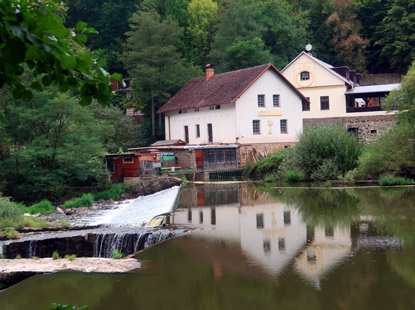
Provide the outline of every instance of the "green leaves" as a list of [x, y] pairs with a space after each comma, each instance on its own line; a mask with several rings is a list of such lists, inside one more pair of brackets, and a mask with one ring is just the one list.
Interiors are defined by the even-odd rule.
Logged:
[[[78, 56], [72, 49], [73, 41], [82, 47], [87, 40], [86, 34], [92, 34], [97, 33], [93, 28], [88, 28], [86, 23], [80, 21], [76, 26], [74, 36], [63, 24], [62, 18], [57, 13], [60, 1], [56, 0], [46, 2], [38, 0], [21, 1], [17, 0], [5, 0], [0, 2], [0, 51], [0, 86], [6, 84], [12, 86], [14, 99], [32, 100], [33, 96], [30, 89], [41, 91], [44, 86], [55, 85], [62, 91], [78, 89], [83, 83], [88, 84], [80, 94], [82, 105], [88, 105], [95, 98], [103, 105], [107, 104], [109, 93], [110, 75], [104, 74], [99, 66], [95, 64], [89, 53], [85, 52]], [[19, 77], [23, 72], [24, 63], [31, 70], [34, 77], [39, 79], [27, 87]]]

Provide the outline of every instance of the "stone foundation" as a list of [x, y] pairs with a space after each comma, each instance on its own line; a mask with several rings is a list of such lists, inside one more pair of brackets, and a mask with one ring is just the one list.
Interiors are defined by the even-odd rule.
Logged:
[[387, 115], [358, 116], [345, 117], [327, 118], [303, 119], [303, 127], [323, 124], [324, 125], [333, 125], [346, 126], [347, 129], [356, 133], [359, 139], [360, 140], [367, 144], [383, 136], [395, 125], [396, 121], [395, 116], [391, 114]]
[[239, 162], [239, 166], [241, 167], [245, 166], [247, 162], [257, 160], [261, 157], [265, 157], [279, 149], [294, 146], [296, 142], [283, 142], [279, 143], [261, 143], [243, 144], [239, 146], [238, 152]]

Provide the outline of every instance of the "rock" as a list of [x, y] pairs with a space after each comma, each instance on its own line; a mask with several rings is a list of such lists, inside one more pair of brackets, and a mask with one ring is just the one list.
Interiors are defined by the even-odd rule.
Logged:
[[64, 214], [65, 213], [61, 208], [57, 207], [55, 211], [55, 213], [60, 214]]
[[65, 210], [65, 212], [66, 215], [71, 215], [75, 214], [75, 210], [73, 209], [69, 209]]
[[35, 213], [37, 214], [33, 214], [32, 217], [39, 217], [42, 215], [39, 213]]
[[118, 205], [119, 203], [119, 201], [114, 201], [113, 204]]
[[23, 216], [25, 217], [29, 217], [32, 215], [28, 213], [24, 213]]

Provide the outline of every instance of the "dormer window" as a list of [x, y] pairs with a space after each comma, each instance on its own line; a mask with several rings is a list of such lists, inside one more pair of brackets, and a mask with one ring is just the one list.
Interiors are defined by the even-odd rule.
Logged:
[[300, 79], [301, 81], [308, 80], [310, 79], [310, 75], [308, 71], [304, 71], [300, 73]]

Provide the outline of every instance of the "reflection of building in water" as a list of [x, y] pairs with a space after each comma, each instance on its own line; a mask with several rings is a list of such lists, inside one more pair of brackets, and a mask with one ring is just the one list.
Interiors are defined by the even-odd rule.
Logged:
[[340, 226], [335, 227], [328, 226], [324, 227], [318, 227], [309, 230], [308, 240], [311, 241], [301, 254], [295, 261], [295, 269], [307, 280], [313, 283], [318, 289], [319, 287], [320, 279], [333, 269], [337, 265], [345, 260], [352, 250], [352, 243], [350, 226], [341, 228]]
[[297, 210], [289, 207], [283, 203], [276, 202], [274, 198], [243, 187], [222, 185], [199, 188], [195, 191], [191, 191], [181, 196], [180, 207], [173, 216], [172, 223], [200, 228], [192, 232], [193, 235], [217, 241], [223, 241], [240, 245], [241, 249], [252, 263], [260, 266], [269, 273], [275, 276], [279, 274], [282, 270], [298, 253], [306, 243], [306, 227], [302, 222]]

